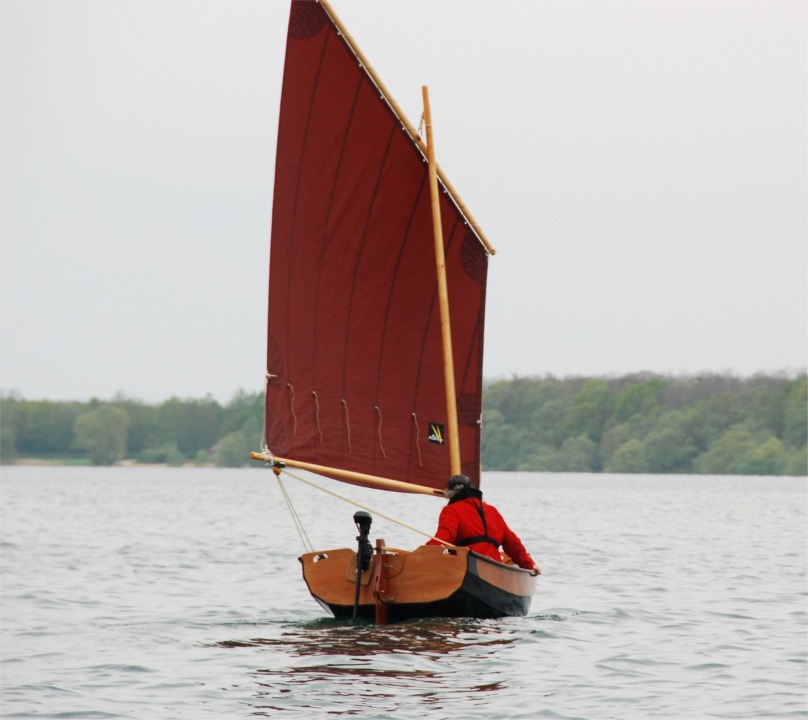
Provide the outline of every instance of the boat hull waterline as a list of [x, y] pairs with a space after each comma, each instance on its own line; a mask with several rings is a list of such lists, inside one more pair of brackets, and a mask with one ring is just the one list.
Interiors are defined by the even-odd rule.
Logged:
[[[429, 617], [468, 617], [487, 619], [527, 615], [535, 588], [535, 572], [501, 563], [463, 548], [446, 548], [435, 545], [424, 545], [411, 552], [388, 548], [374, 555], [368, 568], [361, 576], [356, 617], [367, 619], [377, 618], [380, 605], [389, 623]], [[356, 597], [356, 552], [348, 547], [332, 550], [307, 553], [299, 558], [303, 568], [303, 576], [314, 599], [337, 619], [351, 619], [354, 615], [354, 604]], [[379, 563], [384, 563], [383, 590], [379, 589]]]

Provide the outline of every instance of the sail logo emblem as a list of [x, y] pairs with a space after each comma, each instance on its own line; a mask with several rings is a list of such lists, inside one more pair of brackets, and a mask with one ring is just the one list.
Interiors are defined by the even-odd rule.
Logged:
[[429, 424], [428, 439], [429, 442], [441, 445], [444, 445], [445, 430], [442, 424], [430, 422]]

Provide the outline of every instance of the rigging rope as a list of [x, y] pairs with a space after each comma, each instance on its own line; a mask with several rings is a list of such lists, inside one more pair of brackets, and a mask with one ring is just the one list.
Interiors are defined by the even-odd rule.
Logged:
[[[421, 535], [429, 539], [435, 539], [432, 534], [419, 529], [407, 524], [349, 498], [332, 491], [324, 487], [291, 472], [286, 467], [281, 471], [292, 478], [328, 494], [358, 508], [369, 512], [388, 521]], [[296, 526], [300, 522], [299, 529], [302, 538], [305, 531], [302, 527], [302, 523], [291, 503], [291, 499], [288, 495], [284, 486], [280, 481], [280, 473], [276, 471], [277, 476], [286, 500], [294, 519]], [[440, 541], [442, 544], [451, 546], [451, 544]], [[313, 551], [308, 543], [307, 550]], [[304, 547], [308, 541], [308, 536], [304, 542]]]
[[283, 496], [286, 502], [295, 525], [301, 538], [304, 548], [308, 552], [313, 552], [314, 548], [307, 534], [302, 521], [293, 505], [291, 498], [281, 478], [281, 473], [276, 473], [277, 480]]

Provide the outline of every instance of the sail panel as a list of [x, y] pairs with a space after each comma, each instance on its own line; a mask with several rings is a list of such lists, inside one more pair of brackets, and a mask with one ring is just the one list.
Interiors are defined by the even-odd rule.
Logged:
[[[437, 283], [427, 165], [422, 154], [319, 3], [293, 0], [288, 35], [278, 136], [270, 261], [266, 412], [267, 446], [275, 455], [436, 488], [443, 488], [450, 472]], [[443, 192], [439, 203], [443, 225], [457, 394], [462, 471], [479, 483], [483, 329], [487, 253], [449, 194]]]

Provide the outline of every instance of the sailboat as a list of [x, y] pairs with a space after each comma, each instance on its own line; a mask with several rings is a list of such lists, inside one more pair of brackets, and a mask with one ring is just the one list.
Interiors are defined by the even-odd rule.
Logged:
[[[488, 259], [495, 252], [436, 163], [428, 91], [424, 86], [423, 134], [410, 124], [326, 0], [292, 0], [280, 107], [270, 252], [264, 448], [250, 457], [270, 464], [277, 475], [295, 468], [355, 485], [445, 498], [447, 478], [462, 472], [479, 488], [481, 432], [484, 310]], [[378, 623], [434, 616], [493, 618], [526, 614], [534, 591], [535, 572], [486, 558], [459, 546], [424, 545], [411, 551], [388, 548], [381, 538], [370, 544], [371, 515], [360, 510], [354, 517], [359, 534], [357, 547], [307, 552], [300, 557], [304, 578], [313, 597], [337, 618], [375, 618]]]

